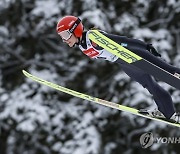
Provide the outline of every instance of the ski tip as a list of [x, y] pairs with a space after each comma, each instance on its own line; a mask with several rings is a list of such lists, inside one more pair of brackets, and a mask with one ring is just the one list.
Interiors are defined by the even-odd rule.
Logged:
[[24, 70], [22, 70], [22, 73], [26, 76], [27, 76], [28, 72]]
[[23, 74], [25, 74], [27, 72], [24, 70], [22, 70]]

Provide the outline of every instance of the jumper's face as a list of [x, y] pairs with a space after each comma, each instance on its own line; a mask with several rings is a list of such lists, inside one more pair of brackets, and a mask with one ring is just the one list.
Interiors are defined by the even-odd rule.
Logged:
[[66, 43], [71, 47], [75, 46], [74, 45], [78, 40], [73, 33], [72, 34], [69, 30], [65, 30], [63, 31], [58, 33], [62, 39], [63, 41], [64, 42]]
[[66, 40], [62, 38], [64, 40], [62, 41], [66, 43], [71, 47], [73, 47], [75, 43], [79, 42], [78, 41], [77, 36], [76, 38], [74, 34], [72, 34], [69, 39]]

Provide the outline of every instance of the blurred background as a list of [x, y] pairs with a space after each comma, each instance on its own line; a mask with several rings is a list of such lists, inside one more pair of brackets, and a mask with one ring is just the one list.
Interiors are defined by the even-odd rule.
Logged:
[[[155, 143], [147, 149], [143, 149], [139, 141], [141, 135], [146, 132], [151, 132], [155, 135], [162, 137], [180, 137], [180, 130], [177, 128], [109, 108], [76, 98], [39, 84], [32, 81], [24, 77], [21, 71], [24, 69], [35, 75], [47, 80], [75, 90], [81, 92], [110, 101], [139, 109], [140, 108], [155, 108], [153, 99], [146, 89], [137, 83], [133, 82], [121, 69], [119, 65], [104, 61], [98, 60], [91, 60], [87, 57], [77, 48], [70, 48], [62, 42], [60, 38], [56, 33], [56, 24], [59, 19], [66, 15], [72, 15], [80, 17], [84, 25], [86, 30], [95, 26], [110, 33], [121, 35], [143, 40], [154, 45], [162, 55], [162, 59], [180, 68], [180, 1], [176, 0], [64, 0], [1, 0], [0, 3], [0, 154], [129, 154], [134, 153], [173, 154], [180, 153], [179, 144], [165, 144]], [[180, 111], [180, 91], [173, 88], [165, 83], [159, 82], [166, 90], [170, 92], [177, 110]]]

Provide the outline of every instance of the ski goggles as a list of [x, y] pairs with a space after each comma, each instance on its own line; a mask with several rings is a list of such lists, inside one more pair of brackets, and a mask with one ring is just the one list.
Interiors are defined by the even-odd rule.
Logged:
[[62, 39], [66, 41], [71, 38], [72, 34], [69, 30], [66, 30], [58, 33], [61, 37]]
[[71, 27], [70, 29], [66, 30], [63, 31], [58, 33], [61, 37], [62, 39], [66, 41], [71, 38], [72, 34], [81, 21], [79, 18], [78, 18]]

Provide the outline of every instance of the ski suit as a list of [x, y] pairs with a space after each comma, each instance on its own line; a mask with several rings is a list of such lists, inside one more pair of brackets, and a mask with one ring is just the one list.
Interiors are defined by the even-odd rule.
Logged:
[[[154, 100], [158, 107], [159, 108], [157, 109], [163, 113], [165, 117], [169, 119], [175, 112], [175, 109], [170, 94], [165, 90], [156, 82], [152, 76], [139, 68], [125, 62], [116, 56], [104, 49], [99, 46], [90, 40], [89, 41], [88, 35], [89, 31], [84, 31], [86, 32], [83, 32], [82, 40], [78, 44], [81, 51], [89, 57], [95, 59], [102, 59], [110, 61], [119, 64], [125, 73], [131, 78], [139, 83], [151, 93], [154, 99]], [[110, 34], [100, 31], [102, 33], [109, 38], [126, 48], [152, 63], [164, 69], [173, 74], [176, 73], [174, 72], [180, 73], [180, 69], [173, 66], [165, 62], [165, 61], [160, 58], [160, 53], [159, 55], [153, 46], [142, 41], [135, 39], [131, 39], [124, 36], [121, 36]]]

